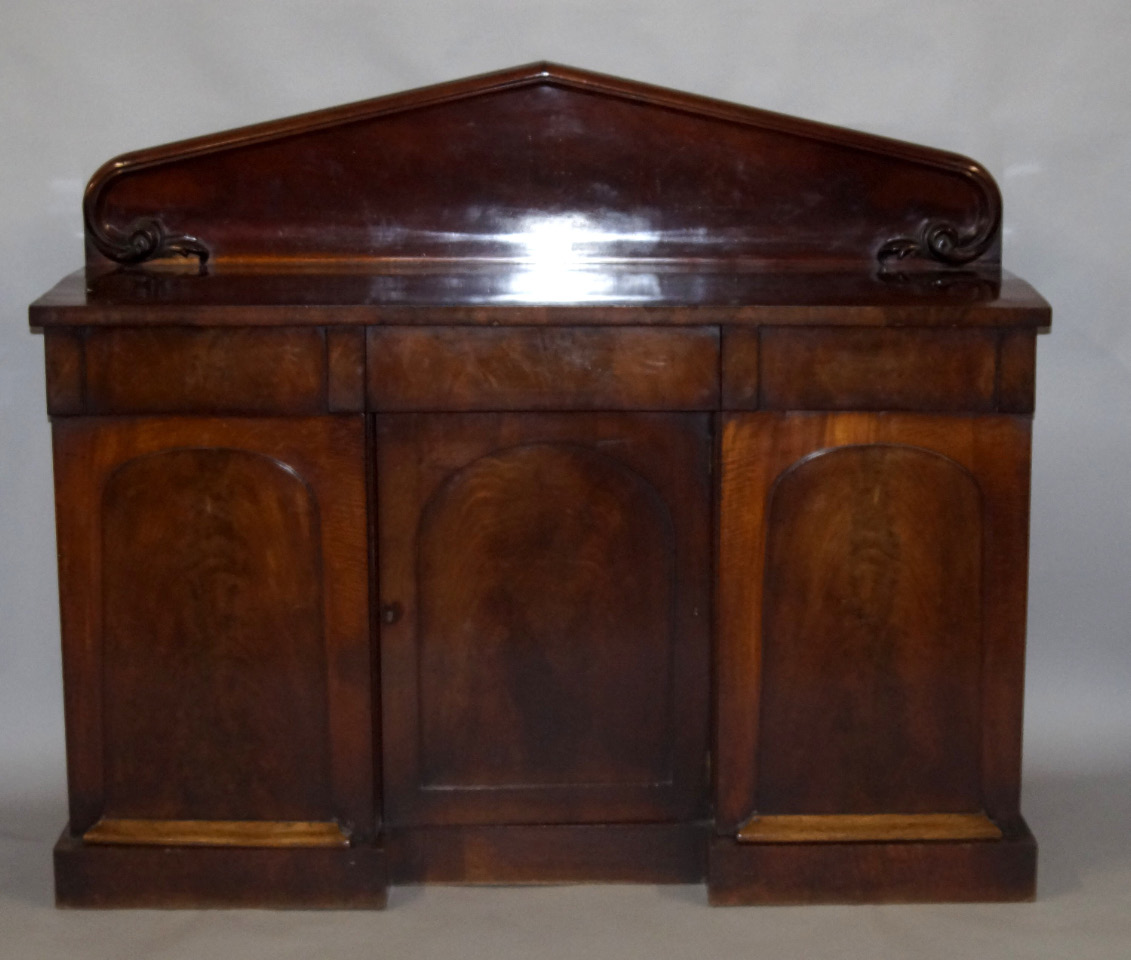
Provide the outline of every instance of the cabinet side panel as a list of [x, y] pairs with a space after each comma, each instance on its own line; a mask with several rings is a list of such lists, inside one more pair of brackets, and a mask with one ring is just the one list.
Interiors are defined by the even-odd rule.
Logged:
[[177, 449], [141, 457], [124, 464], [108, 479], [103, 498], [103, 579], [105, 646], [106, 814], [113, 817], [300, 820], [331, 817], [329, 761], [318, 517], [310, 489], [277, 460], [231, 449]]
[[80, 834], [101, 816], [104, 791], [103, 770], [101, 609], [99, 590], [101, 572], [98, 495], [100, 478], [96, 437], [84, 425], [90, 421], [80, 417], [56, 418], [52, 424], [62, 661], [64, 685], [70, 830]]
[[968, 472], [939, 454], [905, 447], [869, 444], [830, 450], [805, 460], [780, 478], [769, 507], [764, 615], [758, 813], [816, 813], [943, 812], [980, 809], [979, 752], [981, 525], [978, 487]]

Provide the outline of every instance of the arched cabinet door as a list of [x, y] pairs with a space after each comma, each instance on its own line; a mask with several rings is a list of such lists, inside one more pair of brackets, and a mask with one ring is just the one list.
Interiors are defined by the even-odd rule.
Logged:
[[385, 811], [389, 825], [630, 822], [686, 820], [705, 813], [709, 649], [709, 421], [705, 415], [579, 414], [384, 415], [378, 419], [377, 462]]
[[724, 421], [720, 518], [718, 824], [723, 831], [752, 842], [994, 838], [1018, 812], [1029, 428], [1021, 418], [818, 413], [733, 415]]
[[230, 846], [340, 846], [375, 836], [373, 793], [363, 418], [356, 416], [282, 420], [185, 418], [61, 419], [55, 423], [56, 465], [72, 830], [89, 843]]

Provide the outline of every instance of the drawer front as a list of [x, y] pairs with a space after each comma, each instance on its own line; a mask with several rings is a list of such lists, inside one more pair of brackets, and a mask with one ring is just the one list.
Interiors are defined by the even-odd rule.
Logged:
[[497, 328], [407, 327], [369, 329], [367, 349], [367, 384], [370, 409], [385, 411], [564, 410], [569, 409], [708, 410], [717, 406], [718, 332], [712, 328]]
[[731, 409], [831, 410], [835, 409], [990, 412], [996, 407], [997, 335], [995, 331], [873, 328], [766, 328], [761, 331], [728, 330], [724, 343], [723, 374], [723, 405]]
[[120, 328], [89, 331], [83, 348], [85, 355], [85, 412], [93, 414], [182, 413], [316, 414], [327, 409], [327, 356], [325, 334], [321, 328], [280, 328], [262, 329]]

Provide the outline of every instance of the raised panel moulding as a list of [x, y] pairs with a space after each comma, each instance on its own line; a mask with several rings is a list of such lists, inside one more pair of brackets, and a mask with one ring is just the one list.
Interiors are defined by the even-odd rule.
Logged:
[[113, 818], [202, 819], [322, 820], [332, 812], [327, 744], [329, 739], [317, 507], [307, 484], [277, 460], [237, 449], [179, 449], [150, 453], [125, 462], [108, 477], [103, 496], [103, 551], [106, 815]]
[[981, 493], [972, 475], [954, 461], [932, 451], [902, 445], [870, 444], [839, 447], [812, 455], [784, 472], [773, 487], [768, 508], [757, 814], [963, 813], [980, 810], [980, 712], [982, 549]]

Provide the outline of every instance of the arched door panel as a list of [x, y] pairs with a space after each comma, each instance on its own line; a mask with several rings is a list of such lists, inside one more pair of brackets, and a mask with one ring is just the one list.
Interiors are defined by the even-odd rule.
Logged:
[[998, 826], [1018, 817], [1021, 669], [1024, 634], [1029, 435], [1027, 420], [1011, 417], [845, 413], [728, 414], [723, 423], [720, 515], [717, 775], [717, 826], [754, 842], [977, 839], [1001, 835]]
[[706, 417], [694, 415], [477, 415], [383, 416], [378, 425], [378, 465], [386, 813], [394, 823], [577, 823], [686, 817], [703, 806], [707, 719], [708, 433]]
[[273, 846], [341, 845], [375, 836], [370, 640], [368, 619], [364, 421], [359, 415], [293, 419], [180, 417], [64, 418], [54, 424], [72, 826], [88, 842], [119, 844]]

